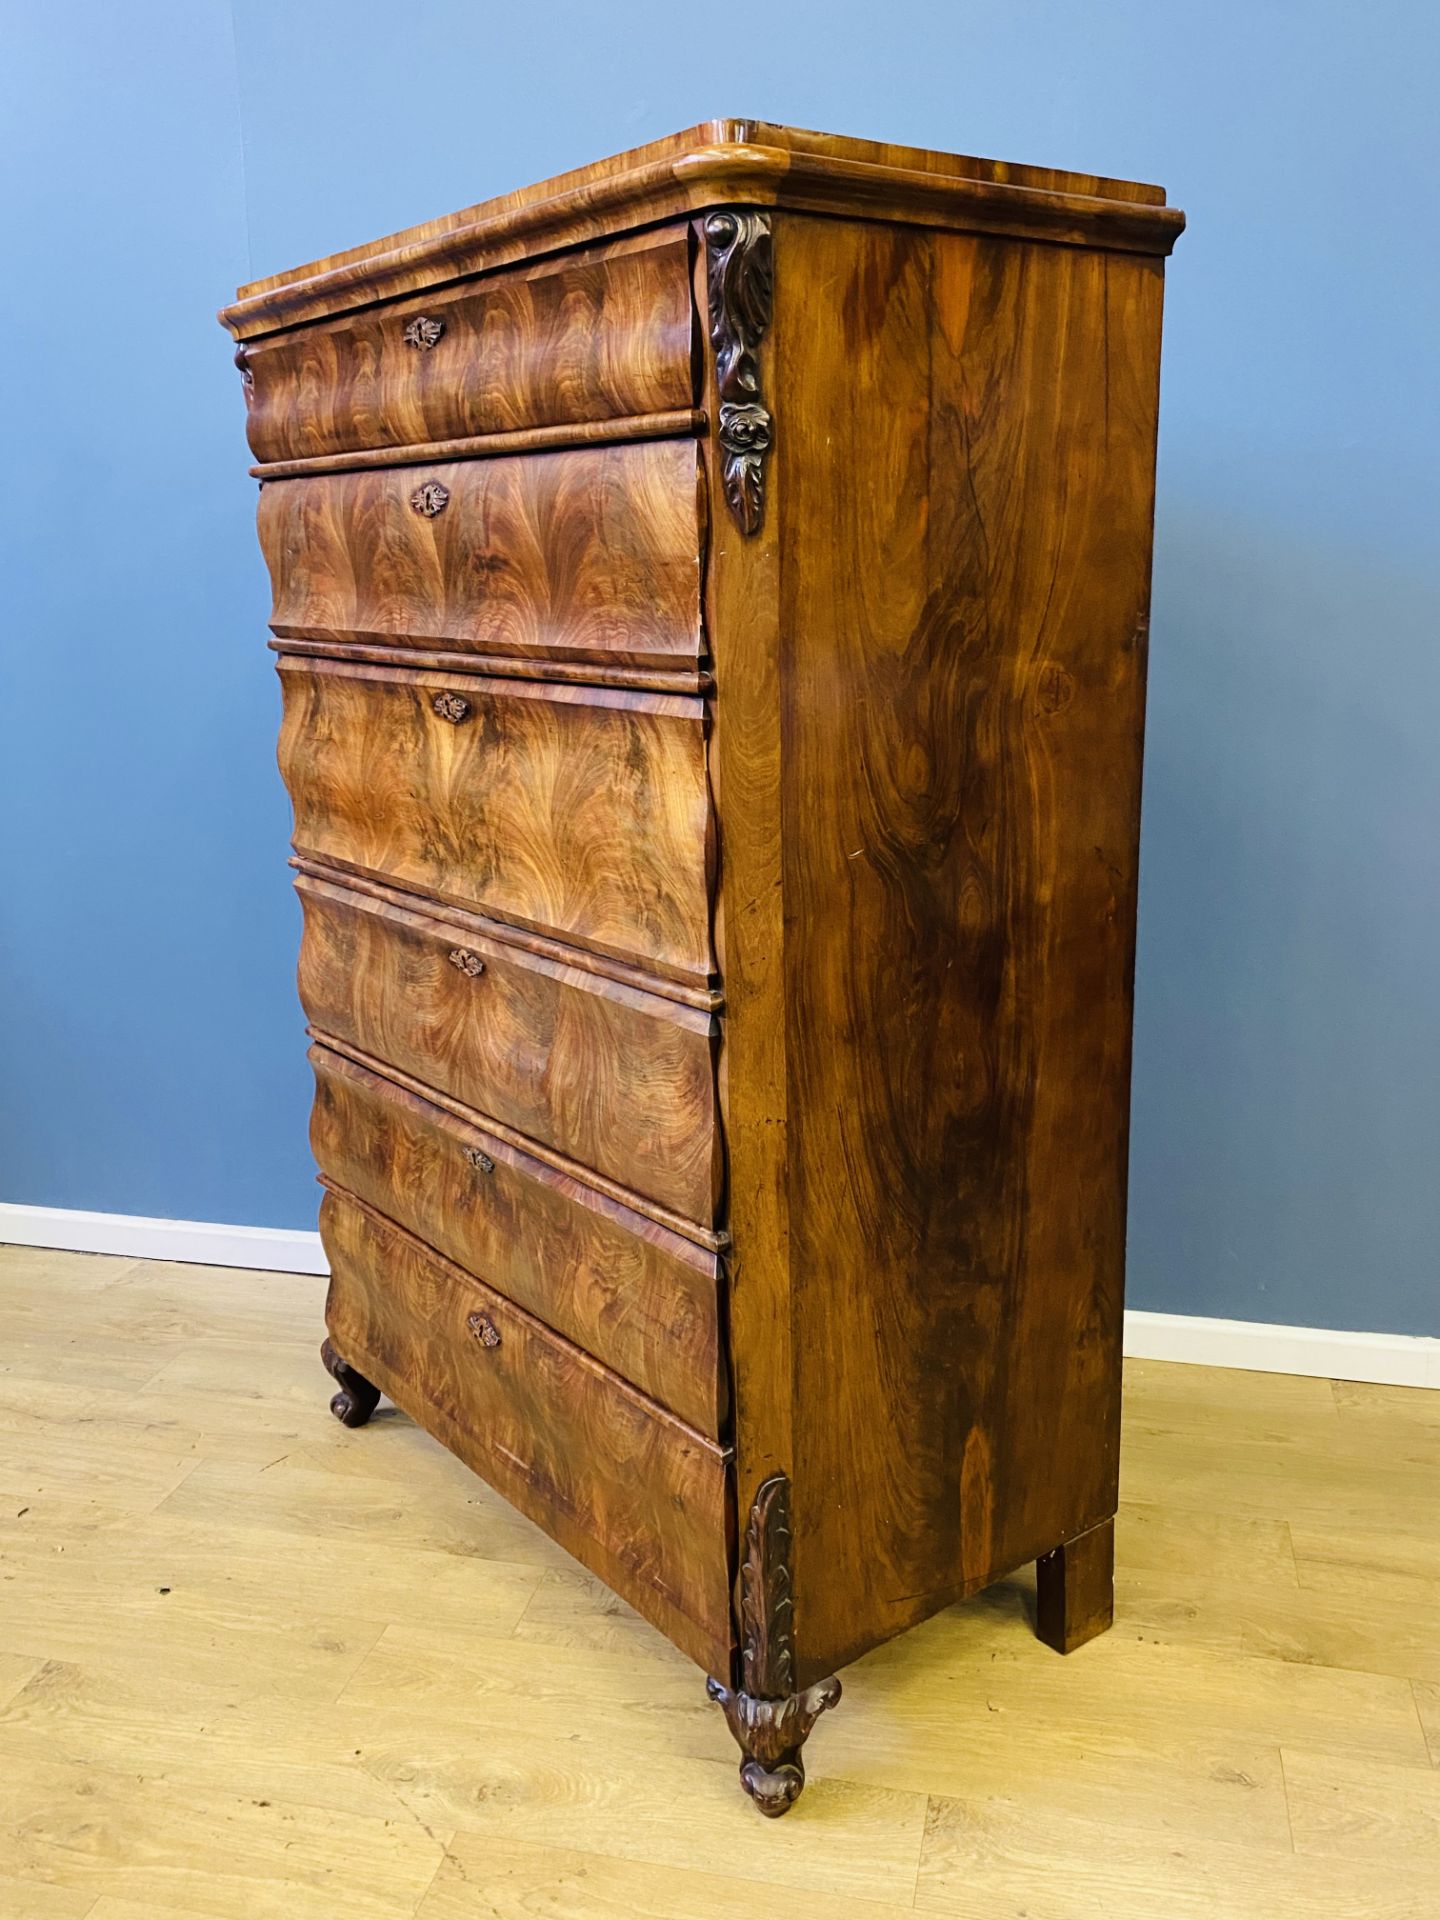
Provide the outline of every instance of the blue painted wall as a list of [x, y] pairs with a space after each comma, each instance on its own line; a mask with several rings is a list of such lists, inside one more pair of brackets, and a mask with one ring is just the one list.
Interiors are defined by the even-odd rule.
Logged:
[[1291, 6], [1254, 0], [993, 6], [779, 0], [755, 19], [660, 4], [396, 7], [387, 0], [149, 0], [128, 9], [73, 3], [59, 14], [13, 12], [6, 254], [7, 537], [3, 781], [3, 1195], [30, 1202], [292, 1226], [313, 1220], [290, 906], [282, 861], [288, 815], [270, 759], [275, 713], [234, 376], [210, 313], [235, 284], [723, 111], [1162, 181], [1192, 219], [1172, 269], [1168, 309], [1139, 962], [1130, 1295], [1138, 1306], [1315, 1324], [1440, 1333], [1440, 859], [1437, 282], [1424, 193], [1440, 162], [1427, 82], [1438, 44], [1426, 0]]

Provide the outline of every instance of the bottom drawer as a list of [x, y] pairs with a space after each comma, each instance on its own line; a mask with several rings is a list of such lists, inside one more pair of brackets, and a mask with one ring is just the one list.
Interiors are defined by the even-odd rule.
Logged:
[[320, 1226], [331, 1269], [326, 1321], [341, 1355], [711, 1673], [728, 1674], [731, 1645], [727, 1560], [728, 1454], [612, 1374], [606, 1368], [353, 1197], [330, 1189], [322, 1205]]

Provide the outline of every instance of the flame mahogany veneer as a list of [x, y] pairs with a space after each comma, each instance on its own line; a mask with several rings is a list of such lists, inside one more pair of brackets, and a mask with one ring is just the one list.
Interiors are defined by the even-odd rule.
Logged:
[[1134, 917], [1163, 263], [1184, 221], [1154, 187], [724, 120], [243, 289], [222, 318], [239, 345], [285, 709], [280, 759], [293, 800], [324, 1236], [332, 1267], [325, 1350], [337, 1417], [360, 1426], [384, 1391], [706, 1667], [760, 1810], [782, 1814], [803, 1788], [805, 1738], [839, 1698], [838, 1666], [1031, 1559], [1039, 1562], [1038, 1632], [1066, 1653], [1109, 1624], [1117, 1460]]

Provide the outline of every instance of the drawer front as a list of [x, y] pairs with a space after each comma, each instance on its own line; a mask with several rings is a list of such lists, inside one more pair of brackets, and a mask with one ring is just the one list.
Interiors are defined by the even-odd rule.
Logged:
[[719, 1338], [717, 1257], [466, 1121], [318, 1044], [309, 1054], [317, 1079], [310, 1141], [322, 1172], [590, 1353], [701, 1431], [717, 1438], [724, 1412]]
[[[673, 440], [268, 482], [260, 491], [259, 531], [273, 586], [272, 630], [280, 637], [361, 642], [674, 668], [693, 667], [701, 652], [701, 502], [696, 443]], [[412, 497], [426, 483], [444, 488], [445, 505], [433, 516], [414, 510]]]
[[721, 1150], [716, 1108], [714, 1016], [565, 965], [304, 874], [297, 883], [306, 918], [299, 973], [301, 999], [313, 1026], [692, 1221], [707, 1226], [716, 1216]]
[[295, 807], [295, 850], [637, 964], [676, 981], [707, 985], [712, 975], [708, 890], [710, 817], [702, 701], [681, 696], [489, 679], [282, 657], [279, 663], [286, 701], [279, 760]]
[[321, 1208], [321, 1231], [332, 1272], [326, 1319], [339, 1352], [499, 1491], [712, 1672], [727, 1672], [730, 1648], [726, 1531], [727, 1454], [498, 1295], [357, 1201], [330, 1191]]
[[250, 446], [260, 463], [469, 437], [545, 425], [595, 421], [686, 408], [695, 405], [695, 330], [686, 229], [672, 228], [602, 249], [564, 256], [247, 343], [243, 349]]

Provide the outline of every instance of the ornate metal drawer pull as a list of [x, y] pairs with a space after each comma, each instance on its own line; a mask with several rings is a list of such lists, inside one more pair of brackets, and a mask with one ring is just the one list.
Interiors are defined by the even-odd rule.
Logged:
[[491, 1319], [484, 1312], [470, 1312], [467, 1318], [467, 1325], [474, 1338], [484, 1347], [489, 1349], [498, 1348], [501, 1344], [501, 1335]]
[[433, 518], [444, 510], [450, 498], [450, 492], [442, 483], [432, 480], [421, 484], [410, 495], [411, 509], [424, 517]]
[[437, 716], [453, 724], [460, 724], [471, 712], [470, 702], [461, 696], [447, 690], [443, 690], [434, 695], [431, 703], [433, 710]]
[[458, 970], [471, 977], [477, 977], [485, 972], [485, 962], [479, 955], [470, 950], [458, 948], [448, 954], [449, 963]]
[[404, 342], [407, 346], [421, 350], [429, 350], [437, 344], [445, 330], [445, 322], [441, 319], [420, 315], [410, 320], [403, 332]]
[[467, 1161], [480, 1172], [487, 1175], [493, 1173], [495, 1168], [495, 1160], [478, 1147], [469, 1147], [464, 1150]]

